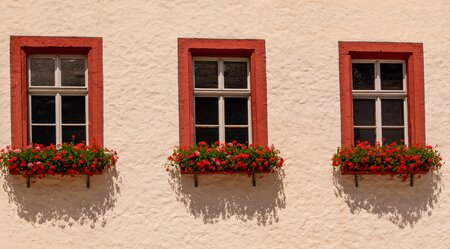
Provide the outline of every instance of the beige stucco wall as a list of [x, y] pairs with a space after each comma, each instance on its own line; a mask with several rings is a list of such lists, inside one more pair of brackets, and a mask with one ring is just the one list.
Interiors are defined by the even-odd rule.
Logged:
[[[104, 145], [118, 149], [120, 158], [117, 170], [109, 174], [93, 177], [90, 190], [85, 188], [83, 177], [69, 178], [49, 177], [39, 180], [26, 190], [24, 178], [2, 175], [0, 183], [0, 248], [450, 248], [450, 176], [445, 165], [441, 175], [428, 175], [416, 181], [412, 188], [406, 183], [378, 176], [366, 177], [360, 182], [360, 188], [354, 188], [353, 178], [335, 175], [330, 165], [330, 157], [340, 143], [340, 118], [338, 66], [338, 41], [368, 41], [419, 42], [424, 44], [426, 135], [428, 144], [438, 144], [444, 159], [450, 159], [450, 90], [450, 2], [397, 0], [385, 1], [338, 0], [328, 1], [215, 1], [211, 0], [193, 1], [89, 1], [17, 1], [1, 0], [0, 8], [0, 147], [10, 144], [10, 96], [9, 35], [74, 36], [99, 36], [103, 38], [104, 103]], [[287, 160], [284, 174], [268, 176], [258, 180], [255, 189], [247, 176], [201, 176], [199, 189], [193, 187], [193, 177], [168, 174], [163, 167], [173, 146], [178, 143], [177, 37], [213, 38], [262, 39], [266, 40], [268, 120], [269, 143], [277, 145]]]

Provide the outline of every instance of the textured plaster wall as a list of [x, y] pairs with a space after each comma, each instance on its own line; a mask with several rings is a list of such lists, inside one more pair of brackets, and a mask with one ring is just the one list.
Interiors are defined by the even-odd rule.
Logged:
[[[449, 170], [444, 167], [441, 175], [427, 175], [416, 181], [413, 188], [399, 181], [377, 176], [365, 177], [356, 189], [351, 177], [335, 175], [330, 165], [330, 157], [340, 143], [340, 120], [338, 62], [338, 41], [365, 41], [420, 42], [424, 44], [426, 137], [429, 144], [438, 144], [444, 159], [450, 159], [450, 93], [448, 89], [450, 76], [450, 2], [397, 0], [383, 1], [297, 1], [212, 1], [105, 1], [16, 1], [2, 0], [0, 6], [0, 147], [10, 143], [10, 100], [9, 35], [69, 36], [99, 36], [103, 38], [104, 108], [104, 145], [118, 149], [120, 159], [117, 170], [106, 175], [93, 177], [90, 189], [85, 189], [84, 177], [48, 177], [33, 183], [31, 189], [26, 189], [24, 179], [3, 174], [0, 180], [0, 248], [450, 248], [450, 209]], [[258, 180], [254, 189], [246, 176], [200, 176], [200, 188], [193, 188], [193, 177], [168, 174], [164, 169], [167, 155], [178, 141], [177, 37], [213, 38], [266, 39], [268, 120], [269, 143], [277, 145], [287, 160], [284, 174], [267, 176]]]

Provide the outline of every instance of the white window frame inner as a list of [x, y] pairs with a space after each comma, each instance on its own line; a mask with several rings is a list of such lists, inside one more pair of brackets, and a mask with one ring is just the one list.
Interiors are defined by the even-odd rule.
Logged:
[[[356, 60], [352, 60], [352, 64], [369, 63], [374, 63], [375, 85], [375, 90], [353, 90], [353, 78], [351, 74], [352, 84], [352, 99], [375, 99], [375, 126], [360, 126], [354, 125], [353, 128], [368, 129], [376, 129], [376, 142], [382, 143], [382, 128], [404, 128], [404, 143], [408, 145], [408, 117], [407, 94], [407, 85], [406, 62], [403, 60], [372, 60], [358, 59]], [[403, 74], [403, 90], [381, 90], [380, 64], [384, 63], [395, 63], [402, 64]], [[381, 100], [383, 99], [403, 99], [403, 103], [404, 117], [403, 126], [382, 126], [382, 119]]]
[[[251, 96], [250, 67], [248, 58], [232, 57], [193, 57], [192, 62], [192, 74], [194, 93], [194, 106], [195, 104], [195, 97], [217, 97], [219, 100], [219, 108], [218, 112], [219, 118], [219, 125], [200, 125], [194, 124], [195, 128], [219, 128], [219, 142], [223, 143], [225, 140], [225, 128], [248, 128], [248, 143], [252, 144], [251, 109]], [[218, 61], [218, 88], [195, 88], [195, 61]], [[224, 70], [225, 72], [224, 62], [247, 62], [247, 87], [244, 89], [226, 89], [224, 86]], [[225, 125], [225, 105], [224, 98], [242, 98], [247, 97], [247, 106], [248, 114], [247, 125]], [[195, 105], [194, 107], [194, 118], [195, 116]], [[225, 141], [230, 142], [232, 141]]]
[[[89, 118], [88, 107], [89, 102], [88, 99], [88, 67], [87, 56], [81, 55], [48, 54], [35, 54], [27, 56], [27, 64], [28, 108], [28, 129], [29, 134], [28, 138], [30, 143], [33, 141], [32, 126], [40, 126], [38, 125], [47, 126], [56, 126], [55, 131], [56, 129], [56, 144], [62, 144], [62, 126], [85, 126], [86, 145], [89, 140], [89, 127], [88, 116]], [[31, 58], [51, 58], [55, 59], [55, 86], [31, 86]], [[62, 108], [61, 97], [64, 96], [85, 96], [85, 124], [62, 124]], [[85, 63], [85, 82], [84, 86], [61, 86], [61, 59], [84, 59]], [[55, 96], [55, 124], [46, 124], [32, 123], [32, 108], [31, 97], [34, 96]]]

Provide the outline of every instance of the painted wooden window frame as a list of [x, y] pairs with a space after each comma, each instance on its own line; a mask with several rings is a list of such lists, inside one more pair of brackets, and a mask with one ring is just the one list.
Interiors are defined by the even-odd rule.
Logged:
[[12, 145], [16, 147], [23, 147], [29, 143], [29, 108], [27, 71], [28, 73], [27, 57], [38, 54], [82, 55], [87, 56], [88, 71], [87, 84], [87, 100], [88, 104], [87, 119], [87, 135], [88, 143], [96, 143], [103, 146], [103, 81], [102, 58], [102, 38], [98, 37], [49, 37], [27, 36], [11, 36], [10, 41], [11, 90], [11, 135]]
[[[88, 91], [88, 69], [87, 56], [79, 55], [70, 55], [50, 54], [52, 55], [44, 54], [32, 54], [27, 56], [28, 90], [28, 113], [29, 127], [28, 134], [29, 144], [33, 139], [32, 126], [49, 125], [51, 124], [34, 124], [31, 117], [32, 113], [32, 96], [55, 96], [55, 120], [56, 144], [60, 144], [63, 142], [62, 135], [63, 126], [84, 126], [86, 130], [85, 135], [87, 141], [89, 141], [88, 127], [88, 110], [89, 102], [87, 101]], [[31, 60], [34, 58], [54, 58], [55, 62], [55, 86], [32, 86], [31, 81]], [[71, 124], [63, 123], [62, 118], [62, 96], [81, 96], [85, 97], [85, 120], [84, 124]], [[83, 59], [85, 66], [84, 72], [85, 78], [84, 86], [62, 86], [61, 67], [61, 59]]]
[[341, 115], [341, 141], [342, 147], [348, 146], [354, 143], [352, 100], [353, 100], [352, 91], [352, 60], [403, 60], [406, 64], [406, 73], [407, 77], [406, 84], [407, 112], [405, 114], [407, 117], [407, 143], [412, 144], [425, 144], [424, 91], [423, 51], [423, 45], [420, 43], [404, 43], [382, 42], [347, 42], [341, 41], [339, 44], [339, 60]]
[[[382, 128], [404, 128], [404, 139], [406, 144], [408, 144], [408, 127], [406, 124], [408, 123], [407, 106], [407, 99], [406, 95], [407, 87], [406, 62], [403, 60], [360, 60], [356, 59], [352, 60], [352, 64], [367, 63], [374, 64], [375, 82], [375, 90], [354, 90], [352, 85], [352, 94], [353, 100], [358, 99], [371, 99], [375, 100], [375, 126], [373, 127], [376, 131], [376, 137], [375, 141], [382, 143]], [[403, 82], [402, 84], [403, 90], [381, 90], [381, 80], [380, 78], [381, 74], [380, 65], [384, 63], [389, 63], [402, 64], [403, 76]], [[403, 126], [392, 126], [382, 125], [382, 99], [392, 99], [403, 100], [403, 109], [404, 113], [403, 122]], [[360, 126], [354, 125], [354, 128], [364, 128], [370, 126]]]
[[[202, 128], [217, 127], [219, 130], [219, 142], [225, 142], [226, 128], [248, 128], [248, 143], [252, 144], [251, 115], [251, 92], [250, 85], [251, 87], [249, 64], [248, 58], [210, 57], [193, 57], [193, 73], [195, 70], [195, 66], [194, 68], [195, 61], [214, 61], [218, 63], [218, 88], [196, 88], [194, 85], [194, 99], [197, 97], [216, 97], [219, 99], [218, 104], [218, 115], [219, 119], [218, 125], [203, 125], [195, 123], [195, 128]], [[247, 125], [229, 125], [225, 124], [225, 98], [247, 98]], [[247, 88], [225, 88], [224, 75], [225, 68], [224, 63], [227, 62], [247, 62]], [[193, 75], [193, 80], [195, 83], [195, 72]], [[195, 100], [194, 105], [195, 107]], [[195, 111], [194, 116], [195, 118]]]
[[244, 40], [222, 39], [210, 39], [178, 38], [178, 76], [180, 135], [180, 146], [190, 145], [194, 144], [195, 125], [194, 116], [194, 92], [192, 67], [193, 63], [193, 57], [201, 56], [214, 57], [243, 57], [248, 58], [250, 70], [250, 80], [251, 124], [252, 144], [267, 145], [267, 114], [266, 79], [265, 44], [265, 40]]

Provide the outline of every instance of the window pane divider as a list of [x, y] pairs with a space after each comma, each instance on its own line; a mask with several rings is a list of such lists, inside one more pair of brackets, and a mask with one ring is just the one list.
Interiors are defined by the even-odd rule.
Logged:
[[393, 98], [403, 98], [407, 96], [408, 95], [404, 92], [386, 92], [372, 91], [370, 92], [353, 92], [352, 95], [355, 98], [375, 98], [380, 97], [384, 99]]
[[30, 123], [30, 125], [35, 126], [56, 126], [56, 124], [54, 123]]
[[377, 127], [375, 125], [371, 126], [366, 125], [368, 126], [356, 125], [354, 125], [354, 128], [363, 129], [374, 129]]
[[246, 97], [250, 96], [250, 91], [246, 90], [195, 90], [194, 95], [196, 97], [217, 97], [221, 96], [230, 97]]
[[82, 89], [78, 88], [67, 88], [59, 87], [55, 87], [53, 88], [30, 88], [28, 89], [28, 93], [34, 95], [44, 95], [48, 94], [55, 95], [59, 93], [59, 94], [64, 95], [86, 95], [88, 94], [88, 90], [86, 88]]
[[210, 125], [200, 124], [196, 124], [195, 127], [200, 128], [217, 128], [220, 126], [218, 125]]

